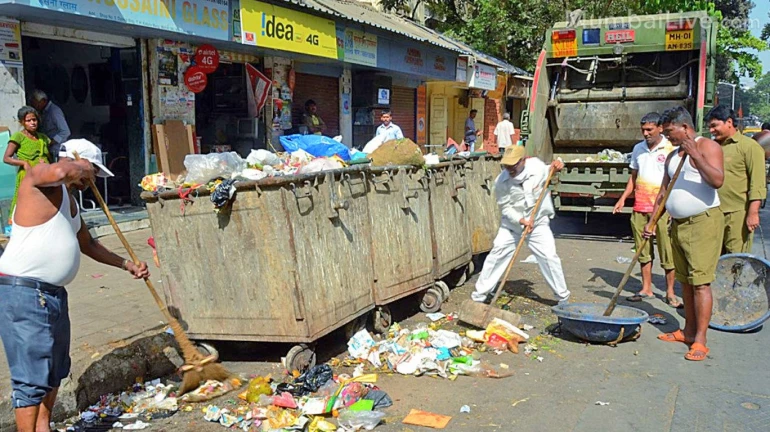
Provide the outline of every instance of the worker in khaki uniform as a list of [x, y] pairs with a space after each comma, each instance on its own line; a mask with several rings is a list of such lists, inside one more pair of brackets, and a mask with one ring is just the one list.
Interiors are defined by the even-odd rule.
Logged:
[[556, 252], [554, 236], [550, 228], [550, 220], [555, 213], [552, 201], [547, 193], [536, 216], [532, 214], [537, 200], [547, 179], [551, 167], [559, 172], [564, 166], [562, 162], [557, 160], [550, 166], [535, 158], [526, 158], [524, 146], [514, 146], [507, 149], [501, 161], [503, 170], [496, 180], [494, 188], [496, 199], [502, 214], [501, 225], [491, 250], [484, 263], [482, 270], [471, 297], [474, 301], [485, 302], [505, 271], [525, 230], [529, 231], [527, 243], [534, 256], [547, 283], [556, 296], [560, 304], [568, 303], [570, 292], [567, 288], [560, 259]]
[[[632, 302], [637, 302], [654, 297], [652, 290], [652, 263], [655, 257], [652, 241], [644, 242], [643, 231], [646, 224], [650, 221], [655, 202], [664, 176], [664, 170], [667, 157], [673, 150], [673, 145], [662, 135], [661, 115], [653, 111], [641, 118], [641, 130], [644, 140], [638, 143], [633, 149], [630, 167], [632, 171], [625, 190], [614, 207], [613, 213], [620, 213], [627, 199], [633, 192], [634, 196], [633, 212], [631, 216], [631, 227], [636, 249], [642, 248], [638, 260], [640, 264], [642, 277], [642, 290], [627, 299]], [[668, 229], [669, 219], [668, 214], [664, 214], [658, 221], [656, 232], [658, 255], [661, 267], [665, 270], [666, 290], [665, 302], [676, 309], [683, 305], [677, 299], [674, 289], [675, 281], [673, 257]]]
[[[692, 361], [703, 361], [708, 354], [706, 335], [712, 313], [712, 299], [711, 284], [714, 280], [721, 245], [724, 220], [717, 191], [722, 186], [725, 177], [722, 151], [718, 143], [706, 138], [697, 136], [691, 115], [684, 107], [678, 107], [664, 112], [662, 121], [664, 133], [674, 146], [679, 146], [668, 156], [665, 174], [652, 214], [656, 214], [669, 187], [671, 191], [665, 206], [672, 219], [671, 236], [676, 278], [683, 286], [683, 297], [685, 308], [685, 329], [659, 335], [660, 340], [687, 344], [690, 348], [684, 359]], [[655, 234], [656, 228], [651, 222], [645, 226], [644, 235], [648, 239]], [[670, 183], [682, 158], [686, 159], [675, 183]]]
[[759, 226], [759, 211], [761, 203], [767, 196], [764, 149], [755, 141], [736, 130], [737, 119], [733, 110], [721, 105], [709, 110], [705, 119], [716, 142], [721, 145], [724, 156], [725, 177], [723, 186], [719, 190], [720, 206], [725, 218], [725, 223], [722, 249], [722, 253], [750, 253], [752, 248], [753, 231]]

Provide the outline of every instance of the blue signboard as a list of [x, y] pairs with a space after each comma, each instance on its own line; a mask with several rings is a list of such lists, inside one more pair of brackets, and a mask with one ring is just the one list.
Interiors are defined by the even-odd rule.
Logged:
[[229, 0], [28, 0], [31, 6], [49, 10], [68, 13], [134, 25], [220, 40], [228, 40], [230, 22], [229, 9]]
[[449, 51], [418, 44], [410, 44], [398, 41], [385, 39], [381, 37], [378, 42], [378, 48], [377, 67], [420, 76], [449, 81], [455, 81], [457, 55]]

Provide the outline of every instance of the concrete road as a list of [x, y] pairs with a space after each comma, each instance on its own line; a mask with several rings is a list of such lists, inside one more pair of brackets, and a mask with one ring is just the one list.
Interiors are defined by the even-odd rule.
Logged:
[[[660, 298], [633, 305], [651, 313], [661, 313], [669, 320], [665, 326], [644, 324], [641, 339], [615, 347], [585, 344], [567, 335], [546, 333], [557, 321], [550, 311], [553, 296], [534, 264], [517, 263], [506, 289], [511, 293], [511, 307], [523, 314], [522, 322], [535, 326], [531, 340], [539, 349], [531, 355], [506, 353], [499, 356], [484, 352], [483, 359], [495, 365], [506, 363], [514, 375], [504, 379], [460, 377], [455, 381], [434, 378], [380, 374], [378, 385], [392, 397], [394, 404], [378, 431], [426, 431], [430, 429], [405, 425], [400, 422], [411, 409], [416, 408], [454, 417], [446, 430], [461, 431], [770, 431], [770, 369], [766, 367], [770, 330], [738, 334], [709, 331], [709, 358], [701, 363], [688, 362], [683, 357], [687, 350], [686, 345], [661, 342], [655, 336], [675, 329], [684, 321], [679, 312], [664, 304]], [[633, 257], [632, 244], [628, 237], [627, 216], [591, 215], [586, 227], [582, 215], [557, 217], [552, 225], [558, 234], [557, 247], [563, 261], [568, 282], [576, 301], [606, 304], [627, 267], [617, 257]], [[234, 344], [221, 346], [226, 366], [239, 373], [280, 375], [282, 369], [278, 363], [289, 347], [277, 344], [265, 345]], [[153, 424], [153, 430], [220, 431], [222, 426], [203, 422], [199, 405], [193, 410]], [[339, 333], [319, 341], [319, 360], [345, 356], [345, 339]], [[443, 308], [444, 312], [457, 311], [461, 301], [468, 298], [476, 277], [455, 291]], [[409, 327], [429, 320], [411, 304], [401, 304], [402, 325]], [[627, 286], [624, 298], [640, 289], [640, 276], [637, 268]], [[664, 282], [660, 268], [656, 268], [654, 282], [657, 296], [663, 295]], [[762, 210], [763, 229], [770, 235], [770, 212]], [[216, 402], [225, 408], [233, 395]], [[471, 406], [471, 413], [459, 413], [462, 405]], [[588, 240], [575, 235], [582, 232], [591, 234]], [[756, 250], [761, 254], [761, 241], [757, 239]], [[347, 372], [351, 369], [337, 368], [336, 372]]]

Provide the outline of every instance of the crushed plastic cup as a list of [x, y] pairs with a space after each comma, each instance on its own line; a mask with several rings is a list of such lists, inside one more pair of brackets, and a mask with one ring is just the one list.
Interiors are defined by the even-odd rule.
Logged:
[[366, 430], [373, 430], [382, 420], [387, 415], [383, 412], [379, 411], [355, 411], [345, 410], [339, 414], [338, 422], [340, 426], [350, 429], [355, 430], [362, 428]]
[[616, 262], [622, 264], [628, 264], [632, 262], [632, 259], [630, 258], [619, 256], [617, 257], [616, 258]]
[[460, 408], [460, 412], [463, 413], [470, 413], [471, 411], [470, 406], [466, 405], [464, 405]]

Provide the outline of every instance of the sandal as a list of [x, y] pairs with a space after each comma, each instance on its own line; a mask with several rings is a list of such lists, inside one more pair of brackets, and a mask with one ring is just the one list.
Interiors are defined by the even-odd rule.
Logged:
[[687, 360], [692, 361], [702, 361], [706, 359], [708, 354], [710, 350], [704, 345], [700, 343], [693, 343], [688, 353], [683, 357]]
[[684, 332], [680, 329], [673, 332], [661, 334], [657, 336], [658, 339], [667, 342], [675, 342], [688, 343], [685, 338]]
[[651, 299], [655, 297], [654, 294], [646, 294], [638, 293], [627, 298], [627, 301], [632, 302], [640, 302], [646, 299]]
[[666, 297], [664, 299], [664, 303], [676, 309], [680, 309], [684, 308], [684, 304], [678, 300], [679, 299]]

